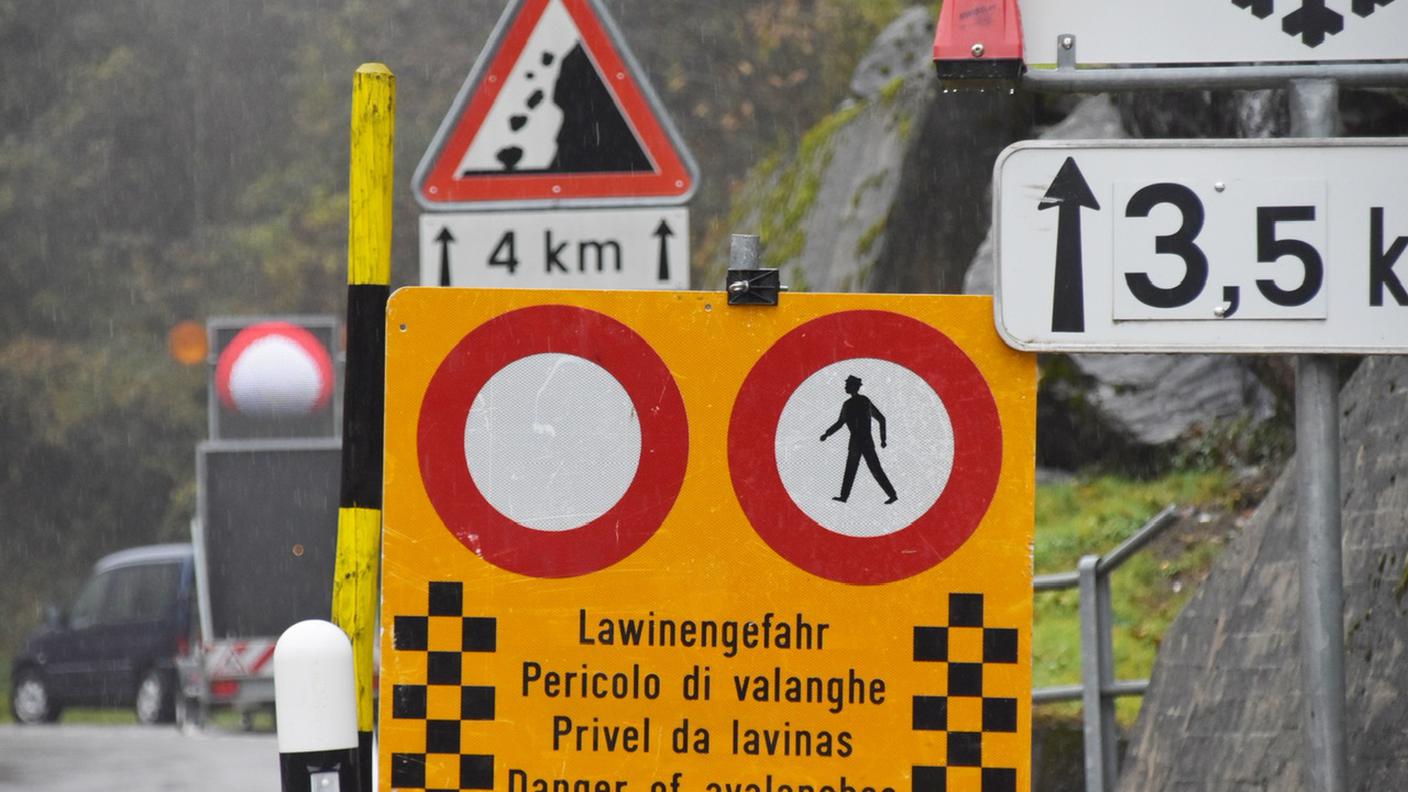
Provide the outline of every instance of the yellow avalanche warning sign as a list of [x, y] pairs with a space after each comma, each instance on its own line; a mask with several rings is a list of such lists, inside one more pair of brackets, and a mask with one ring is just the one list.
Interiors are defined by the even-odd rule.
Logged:
[[1035, 409], [1035, 357], [1009, 350], [995, 334], [989, 298], [784, 294], [779, 307], [731, 307], [716, 293], [416, 289], [395, 293], [388, 312], [384, 575], [379, 788], [527, 792], [1008, 792], [1030, 789], [1030, 661]]

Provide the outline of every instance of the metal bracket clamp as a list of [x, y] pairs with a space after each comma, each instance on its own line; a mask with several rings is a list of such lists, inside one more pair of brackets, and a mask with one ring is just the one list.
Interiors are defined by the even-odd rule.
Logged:
[[730, 261], [725, 283], [728, 305], [761, 305], [774, 306], [778, 304], [780, 292], [788, 287], [781, 285], [779, 269], [759, 268], [760, 250], [760, 238], [755, 235], [734, 234], [731, 238]]
[[1060, 34], [1057, 38], [1057, 71], [1075, 70], [1077, 66], [1076, 47], [1076, 36], [1072, 34]]
[[761, 305], [774, 306], [778, 305], [780, 292], [787, 288], [780, 283], [780, 271], [776, 269], [730, 269], [727, 273], [726, 281], [727, 301], [728, 305]]

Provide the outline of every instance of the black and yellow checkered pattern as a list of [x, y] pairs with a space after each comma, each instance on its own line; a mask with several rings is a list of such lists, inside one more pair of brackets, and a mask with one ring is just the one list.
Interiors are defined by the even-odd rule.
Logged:
[[987, 765], [983, 750], [999, 740], [1014, 740], [1018, 730], [1018, 699], [994, 694], [1021, 689], [1020, 680], [1008, 679], [1018, 667], [1019, 630], [986, 625], [983, 594], [955, 593], [949, 595], [947, 625], [914, 627], [913, 661], [933, 668], [931, 673], [920, 672], [922, 678], [930, 681], [932, 693], [913, 697], [912, 729], [934, 733], [936, 749], [931, 763], [912, 767], [912, 792], [950, 792], [954, 790], [979, 790], [983, 792], [1016, 792], [1018, 779], [1016, 768]]
[[430, 582], [425, 615], [396, 615], [393, 626], [393, 649], [423, 655], [425, 662], [424, 684], [393, 685], [391, 714], [394, 719], [424, 722], [424, 752], [391, 754], [391, 784], [396, 790], [424, 790], [428, 792], [493, 789], [494, 756], [463, 752], [461, 742], [462, 722], [492, 720], [495, 716], [495, 688], [491, 685], [477, 685], [463, 675], [463, 653], [494, 652], [497, 648], [497, 624], [495, 618], [465, 615], [462, 582]]

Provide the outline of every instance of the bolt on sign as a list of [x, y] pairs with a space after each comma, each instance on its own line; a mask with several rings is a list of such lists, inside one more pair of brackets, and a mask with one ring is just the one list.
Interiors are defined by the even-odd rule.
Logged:
[[523, 792], [1012, 792], [1030, 789], [1032, 562], [1035, 358], [1004, 346], [993, 329], [990, 298], [787, 294], [778, 308], [728, 308], [722, 295], [697, 292], [560, 292], [411, 288], [391, 297], [388, 338], [380, 789]]

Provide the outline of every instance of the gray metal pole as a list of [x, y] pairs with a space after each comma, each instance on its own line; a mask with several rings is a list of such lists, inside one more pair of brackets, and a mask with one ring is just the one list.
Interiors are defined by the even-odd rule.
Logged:
[[[1343, 614], [1342, 536], [1339, 464], [1338, 382], [1336, 358], [1326, 355], [1299, 355], [1296, 359], [1296, 435], [1301, 567], [1301, 612], [1300, 637], [1302, 660], [1303, 727], [1307, 752], [1304, 758], [1306, 788], [1315, 792], [1344, 792], [1347, 788]], [[1338, 84], [1332, 80], [1293, 81], [1289, 89], [1292, 132], [1294, 137], [1335, 137], [1339, 134]]]
[[1118, 775], [1117, 752], [1117, 734], [1113, 698], [1105, 696], [1105, 690], [1114, 682], [1111, 627], [1113, 620], [1108, 580], [1099, 573], [1099, 556], [1089, 555], [1081, 558], [1078, 564], [1081, 644], [1081, 659], [1085, 786], [1086, 792], [1112, 792], [1116, 787]]
[[729, 269], [757, 269], [760, 257], [760, 237], [756, 235], [742, 234], [731, 234], [730, 258]]

